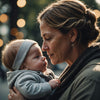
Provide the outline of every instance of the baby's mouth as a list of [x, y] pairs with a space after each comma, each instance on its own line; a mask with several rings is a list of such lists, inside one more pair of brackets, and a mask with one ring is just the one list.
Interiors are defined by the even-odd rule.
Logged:
[[47, 66], [47, 62], [45, 60], [43, 63], [43, 66]]

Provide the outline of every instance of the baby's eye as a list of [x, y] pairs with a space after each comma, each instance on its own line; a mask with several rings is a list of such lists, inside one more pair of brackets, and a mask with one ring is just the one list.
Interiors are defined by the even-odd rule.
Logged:
[[39, 58], [39, 56], [35, 56], [35, 58]]

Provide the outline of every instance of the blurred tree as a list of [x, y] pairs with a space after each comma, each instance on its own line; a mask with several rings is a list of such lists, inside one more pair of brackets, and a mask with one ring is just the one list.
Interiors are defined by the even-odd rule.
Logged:
[[[10, 19], [9, 23], [10, 21], [10, 30], [13, 28], [18, 28], [16, 24], [18, 16], [18, 10], [19, 10], [17, 5], [16, 4], [17, 0], [9, 0], [9, 3], [11, 7], [10, 16], [9, 14]], [[9, 33], [9, 39], [11, 40], [15, 39], [15, 37]]]
[[37, 16], [40, 11], [47, 5], [54, 1], [55, 0], [27, 0], [27, 3], [25, 7], [23, 8], [18, 8], [20, 9], [19, 18], [24, 18], [26, 20], [26, 24], [25, 28], [27, 31], [26, 38], [28, 38], [36, 40], [38, 43], [39, 41], [40, 46], [41, 44], [41, 40], [39, 26], [37, 22]]
[[83, 1], [87, 6], [88, 7], [92, 9], [98, 9], [98, 6], [95, 0], [80, 0]]
[[[4, 81], [5, 77], [6, 77], [6, 73], [5, 73], [6, 72], [5, 69], [3, 68], [3, 66], [2, 66], [2, 62], [1, 62], [1, 51], [3, 47], [2, 45], [4, 45], [5, 41], [4, 41], [4, 37], [7, 37], [8, 36], [8, 30], [9, 30], [8, 27], [7, 27], [9, 22], [8, 22], [8, 13], [9, 13], [10, 8], [8, 4], [9, 4], [8, 0], [0, 0], [0, 40], [2, 40], [3, 44], [2, 45], [0, 45], [0, 79], [3, 79]], [[4, 16], [3, 15], [6, 15], [6, 17]], [[6, 18], [7, 18], [7, 20], [5, 21]], [[1, 44], [1, 41], [0, 41], [0, 44]], [[3, 17], [1, 17], [2, 15]], [[8, 39], [6, 38], [6, 40]]]
[[[13, 27], [17, 27], [18, 29], [24, 33], [24, 38], [28, 38], [36, 40], [41, 46], [42, 39], [41, 41], [39, 26], [37, 22], [37, 19], [36, 19], [38, 15], [39, 12], [49, 4], [57, 0], [26, 0], [26, 4], [25, 7], [19, 8], [16, 3], [18, 1], [16, 0], [8, 0], [11, 2], [9, 2], [12, 7], [10, 18], [11, 19], [10, 23], [11, 21], [11, 28]], [[96, 0], [80, 0], [84, 2], [89, 6], [87, 7], [89, 7], [93, 9], [97, 9], [98, 7], [96, 2], [94, 1]], [[26, 23], [25, 27], [21, 28], [18, 28], [16, 25], [17, 19], [18, 19], [21, 18], [25, 19]]]

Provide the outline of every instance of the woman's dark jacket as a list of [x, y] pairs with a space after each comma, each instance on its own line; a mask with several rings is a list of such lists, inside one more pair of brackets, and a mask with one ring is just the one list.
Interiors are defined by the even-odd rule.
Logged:
[[100, 44], [98, 44], [100, 43], [96, 44], [86, 49], [83, 53], [73, 64], [69, 69], [69, 67], [65, 69], [61, 76], [60, 75], [62, 83], [60, 87], [56, 88], [52, 93], [49, 98], [49, 100], [100, 100]]

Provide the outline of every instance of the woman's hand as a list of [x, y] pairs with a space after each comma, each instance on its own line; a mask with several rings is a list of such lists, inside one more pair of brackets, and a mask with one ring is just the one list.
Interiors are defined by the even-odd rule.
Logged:
[[9, 92], [11, 93], [9, 94], [8, 95], [8, 100], [26, 100], [24, 98], [16, 88], [14, 86], [13, 91], [11, 88]]

